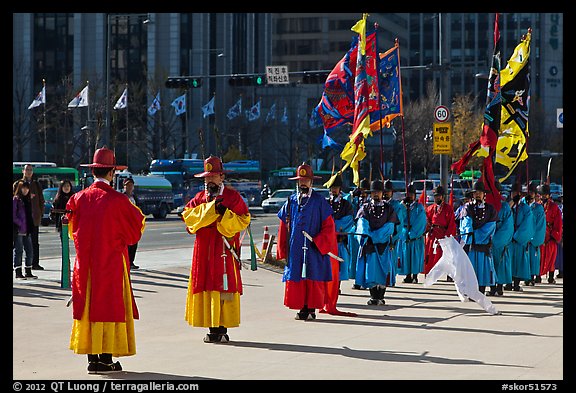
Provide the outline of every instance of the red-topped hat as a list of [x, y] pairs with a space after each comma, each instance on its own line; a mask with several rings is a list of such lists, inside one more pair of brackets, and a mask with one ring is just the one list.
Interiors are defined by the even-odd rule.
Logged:
[[90, 164], [81, 164], [80, 166], [84, 167], [97, 168], [114, 168], [120, 170], [127, 169], [128, 167], [124, 165], [117, 165], [116, 162], [115, 156], [113, 151], [104, 146], [104, 147], [96, 150], [93, 157], [93, 162]]
[[225, 173], [229, 172], [228, 170], [224, 170], [222, 162], [219, 157], [211, 156], [204, 160], [204, 172], [193, 175], [196, 177], [205, 177]]
[[314, 176], [313, 171], [311, 166], [306, 164], [301, 164], [297, 169], [296, 174], [297, 176], [289, 178], [289, 180], [308, 179], [320, 179], [322, 178], [318, 176]]

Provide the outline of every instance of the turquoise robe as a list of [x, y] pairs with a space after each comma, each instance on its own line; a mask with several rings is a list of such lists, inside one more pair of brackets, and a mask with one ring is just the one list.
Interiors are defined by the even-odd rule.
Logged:
[[532, 214], [532, 209], [522, 199], [517, 206], [511, 206], [515, 230], [510, 245], [510, 253], [512, 264], [512, 277], [522, 280], [531, 280], [530, 267], [530, 263], [528, 249], [528, 242], [532, 239], [534, 230], [534, 224]]
[[496, 224], [496, 229], [492, 241], [492, 248], [494, 267], [496, 274], [496, 284], [507, 284], [512, 283], [512, 264], [509, 246], [514, 232], [514, 224], [512, 211], [507, 202], [501, 200], [501, 207], [498, 216], [498, 220]]
[[[496, 221], [488, 221], [478, 228], [473, 229], [473, 219], [468, 215], [461, 218], [460, 227], [461, 237], [465, 244], [475, 244], [484, 245], [488, 244], [492, 241], [496, 228]], [[468, 255], [476, 274], [479, 286], [491, 286], [495, 285], [496, 277], [492, 253], [485, 253], [481, 251], [474, 250], [471, 248]]]
[[405, 219], [399, 235], [398, 248], [401, 256], [400, 263], [397, 273], [402, 275], [413, 274], [418, 274], [423, 271], [424, 265], [424, 235], [427, 223], [424, 206], [420, 203], [416, 201], [410, 205], [409, 212], [409, 218], [410, 228], [408, 228], [408, 210], [403, 203], [406, 213]]
[[534, 202], [527, 206], [531, 206], [532, 214], [534, 224], [533, 229], [533, 236], [528, 244], [529, 262], [531, 276], [540, 276], [540, 264], [541, 257], [540, 246], [544, 243], [546, 232], [546, 216], [542, 204]]
[[374, 244], [388, 244], [381, 254], [376, 250], [363, 257], [359, 251], [358, 259], [359, 265], [365, 266], [364, 275], [357, 276], [357, 280], [361, 279], [360, 285], [365, 288], [370, 288], [376, 285], [385, 285], [392, 286], [396, 283], [391, 274], [392, 270], [392, 251], [390, 247], [390, 242], [394, 229], [394, 222], [388, 222], [378, 229], [372, 230], [367, 219], [360, 217], [357, 221], [357, 232], [367, 236], [361, 236], [360, 242], [361, 246], [366, 242], [369, 236]]

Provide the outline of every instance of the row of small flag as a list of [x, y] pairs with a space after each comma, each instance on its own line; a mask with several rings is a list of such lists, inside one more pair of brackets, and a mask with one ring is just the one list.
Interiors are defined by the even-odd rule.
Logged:
[[[89, 87], [87, 84], [69, 103], [68, 108], [88, 107], [88, 92]], [[177, 116], [186, 112], [186, 93], [172, 100], [171, 105], [174, 109]], [[248, 121], [253, 121], [261, 118], [261, 102], [260, 100], [249, 109], [245, 111], [245, 115]], [[242, 114], [242, 97], [240, 97], [236, 103], [228, 109], [227, 116], [230, 121]], [[28, 109], [32, 109], [46, 103], [45, 85], [41, 90], [31, 104], [29, 105]], [[115, 110], [127, 108], [128, 102], [128, 90], [127, 86], [113, 108]], [[213, 96], [208, 103], [202, 106], [203, 117], [205, 118], [212, 114], [215, 114], [215, 96]], [[158, 92], [147, 111], [149, 115], [154, 115], [160, 108], [160, 92]], [[265, 120], [268, 122], [276, 119], [276, 103], [273, 103], [269, 110]], [[285, 107], [280, 122], [286, 124], [288, 123], [287, 107]]]

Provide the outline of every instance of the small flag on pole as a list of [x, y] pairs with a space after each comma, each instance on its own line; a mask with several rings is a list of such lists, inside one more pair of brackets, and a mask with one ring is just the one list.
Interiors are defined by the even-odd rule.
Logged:
[[84, 88], [69, 102], [68, 107], [69, 108], [85, 107], [89, 105], [88, 98], [88, 85]]
[[158, 92], [152, 103], [148, 109], [148, 114], [152, 116], [161, 108], [160, 105], [160, 92]]
[[186, 112], [186, 94], [183, 94], [175, 99], [171, 104], [175, 109], [175, 112], [176, 116]]
[[42, 90], [41, 90], [33, 101], [28, 108], [29, 109], [31, 109], [39, 106], [43, 104], [45, 104], [46, 100], [45, 93], [45, 86], [43, 86]]
[[128, 94], [127, 87], [126, 87], [123, 92], [121, 96], [116, 103], [113, 108], [113, 109], [117, 110], [118, 109], [123, 109], [127, 107], [127, 96]]
[[202, 107], [203, 117], [204, 118], [208, 117], [210, 115], [215, 113], [214, 108], [215, 100], [215, 96], [213, 96], [209, 102]]
[[241, 114], [242, 108], [242, 98], [240, 97], [236, 103], [231, 107], [229, 109], [227, 115], [228, 119], [231, 120], [237, 117]]

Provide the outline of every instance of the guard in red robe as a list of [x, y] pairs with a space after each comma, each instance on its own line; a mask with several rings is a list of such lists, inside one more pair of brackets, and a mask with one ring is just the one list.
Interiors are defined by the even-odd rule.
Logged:
[[440, 185], [434, 191], [434, 195], [435, 203], [426, 208], [426, 213], [427, 223], [425, 241], [424, 274], [428, 274], [437, 262], [442, 256], [442, 249], [436, 240], [449, 236], [456, 236], [456, 227], [454, 211], [452, 206], [444, 202], [445, 194], [444, 188]]
[[130, 356], [136, 353], [134, 329], [134, 320], [139, 318], [138, 310], [134, 299], [129, 273], [130, 269], [128, 245], [139, 242], [145, 227], [145, 217], [137, 206], [131, 203], [127, 196], [113, 189], [110, 184], [113, 178], [115, 169], [123, 169], [127, 166], [117, 166], [112, 150], [103, 147], [94, 153], [93, 164], [82, 164], [91, 168], [94, 176], [93, 185], [71, 196], [66, 206], [69, 233], [74, 242], [76, 254], [72, 279], [73, 325], [69, 346], [76, 354], [88, 354], [88, 373], [93, 374], [113, 372], [123, 370], [119, 361], [112, 362], [112, 356]]
[[558, 249], [558, 245], [562, 239], [563, 230], [562, 213], [557, 205], [550, 196], [550, 187], [547, 183], [539, 187], [546, 218], [546, 231], [544, 243], [541, 246], [541, 253], [540, 276], [548, 274], [548, 283], [555, 283], [554, 275], [555, 269], [555, 262]]
[[235, 190], [224, 185], [224, 173], [222, 161], [217, 157], [211, 156], [204, 161], [204, 171], [194, 176], [204, 178], [205, 190], [199, 192], [187, 204], [182, 214], [188, 233], [196, 235], [194, 244], [185, 311], [185, 319], [191, 326], [210, 328], [203, 341], [209, 343], [225, 343], [230, 340], [226, 329], [240, 325], [240, 297], [242, 289], [239, 237], [239, 232], [247, 228], [251, 218], [248, 208], [239, 193]]

